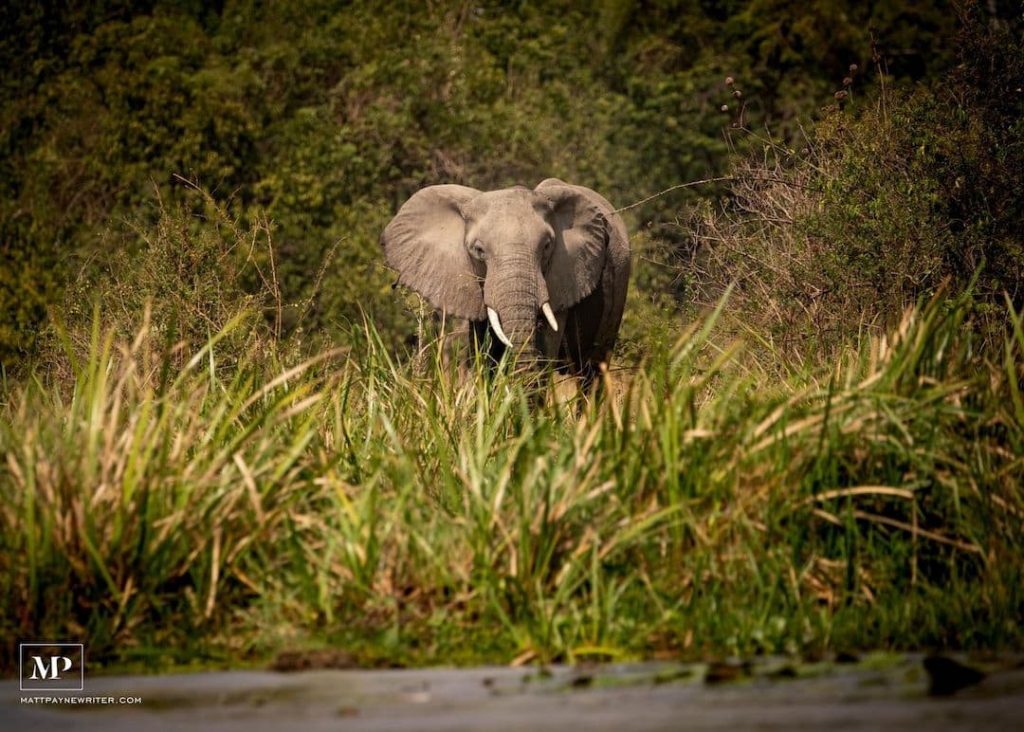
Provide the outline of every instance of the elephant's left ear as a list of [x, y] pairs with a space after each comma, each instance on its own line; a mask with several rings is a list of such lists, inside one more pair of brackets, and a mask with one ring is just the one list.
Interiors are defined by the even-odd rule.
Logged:
[[555, 179], [548, 179], [536, 187], [535, 192], [550, 208], [551, 215], [549, 219], [555, 232], [555, 245], [546, 279], [551, 304], [554, 310], [563, 310], [574, 305], [593, 292], [599, 283], [604, 267], [609, 234], [608, 221], [588, 189], [567, 184]]

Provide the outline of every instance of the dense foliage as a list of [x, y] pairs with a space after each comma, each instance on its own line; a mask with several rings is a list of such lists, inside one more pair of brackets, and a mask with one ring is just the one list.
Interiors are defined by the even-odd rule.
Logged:
[[972, 285], [974, 328], [998, 344], [1004, 331], [1004, 292], [1018, 307], [1024, 302], [1024, 237], [1020, 223], [1024, 213], [1024, 101], [1024, 23], [1019, 16], [1015, 22], [983, 27], [972, 21], [959, 36], [965, 50], [962, 63], [951, 73], [932, 82], [882, 94], [866, 102], [852, 103], [848, 96], [862, 93], [854, 78], [837, 97], [837, 101], [803, 140], [792, 142], [759, 136], [764, 155], [740, 165], [724, 207], [701, 206], [681, 228], [690, 241], [680, 268], [694, 281], [693, 293], [710, 303], [732, 282], [740, 286], [732, 305], [737, 325], [757, 339], [768, 339], [792, 357], [815, 351], [826, 360], [861, 333], [883, 333], [906, 307], [933, 295], [947, 280], [958, 293]]
[[[61, 303], [66, 281], [135, 278], [122, 268], [111, 273], [107, 256], [112, 250], [136, 262], [147, 257], [148, 245], [127, 223], [153, 223], [159, 204], [190, 200], [187, 180], [201, 186], [243, 223], [265, 214], [272, 223], [285, 331], [339, 332], [368, 310], [392, 344], [401, 341], [411, 328], [380, 261], [376, 237], [396, 206], [422, 184], [446, 181], [486, 188], [559, 176], [599, 189], [620, 206], [670, 185], [724, 171], [730, 144], [745, 146], [743, 135], [723, 138], [732, 116], [719, 108], [734, 101], [721, 81], [730, 74], [745, 81], [745, 123], [791, 134], [839, 85], [849, 63], [869, 61], [873, 34], [892, 49], [889, 73], [901, 79], [934, 74], [951, 64], [955, 15], [942, 3], [812, 3], [800, 6], [766, 0], [735, 2], [607, 2], [523, 2], [388, 3], [386, 13], [376, 2], [254, 3], [106, 2], [67, 7], [12, 4], [1, 11], [0, 72], [5, 103], [0, 122], [0, 239], [5, 265], [0, 276], [0, 358], [8, 368], [36, 349], [46, 310]], [[673, 215], [681, 199], [675, 196], [643, 208], [636, 223]], [[317, 273], [326, 266], [321, 288], [312, 292]], [[256, 261], [266, 267], [267, 249], [260, 248]], [[238, 282], [252, 293], [260, 282]]]

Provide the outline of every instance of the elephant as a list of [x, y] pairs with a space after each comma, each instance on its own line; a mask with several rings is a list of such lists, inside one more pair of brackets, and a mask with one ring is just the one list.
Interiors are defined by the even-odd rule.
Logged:
[[387, 263], [398, 273], [398, 282], [416, 291], [443, 315], [468, 320], [471, 345], [498, 360], [510, 348], [521, 362], [553, 362], [559, 370], [578, 375], [589, 384], [606, 362], [615, 343], [624, 310], [631, 265], [629, 239], [624, 222], [605, 198], [588, 188], [549, 178], [532, 189], [519, 186], [484, 192], [456, 184], [431, 185], [416, 192], [401, 207], [380, 236]]

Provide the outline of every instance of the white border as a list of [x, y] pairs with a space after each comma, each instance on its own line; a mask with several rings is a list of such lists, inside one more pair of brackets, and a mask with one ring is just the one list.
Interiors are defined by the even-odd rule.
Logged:
[[[19, 643], [19, 683], [20, 691], [84, 691], [84, 674], [85, 658], [84, 643], [78, 643], [54, 642], [50, 643], [33, 642], [35, 643]], [[26, 647], [76, 647], [80, 649], [81, 662], [80, 663], [80, 686], [77, 688], [55, 688], [51, 687], [39, 688], [25, 688], [23, 677], [23, 649]]]

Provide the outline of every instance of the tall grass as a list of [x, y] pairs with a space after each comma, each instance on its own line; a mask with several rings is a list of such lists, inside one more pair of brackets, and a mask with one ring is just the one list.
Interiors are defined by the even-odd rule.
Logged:
[[963, 303], [939, 299], [907, 313], [897, 331], [866, 342], [832, 370], [782, 382], [746, 360], [738, 343], [721, 348], [714, 333], [721, 306], [631, 372], [607, 375], [603, 397], [565, 401], [511, 372], [478, 364], [462, 377], [445, 367], [440, 345], [407, 362], [396, 362], [369, 324], [356, 347], [293, 365], [282, 364], [258, 343], [236, 350], [252, 320], [240, 315], [186, 359], [145, 323], [131, 344], [106, 336], [97, 317], [88, 358], [71, 364], [73, 383], [48, 384], [42, 377], [6, 386], [0, 412], [0, 613], [8, 667], [18, 639], [81, 639], [94, 660], [260, 658], [289, 644], [342, 643], [362, 662], [419, 663], [813, 652], [842, 647], [1020, 647], [1024, 540], [1024, 326], [1008, 305], [1012, 329], [999, 360], [986, 361], [973, 349]]

